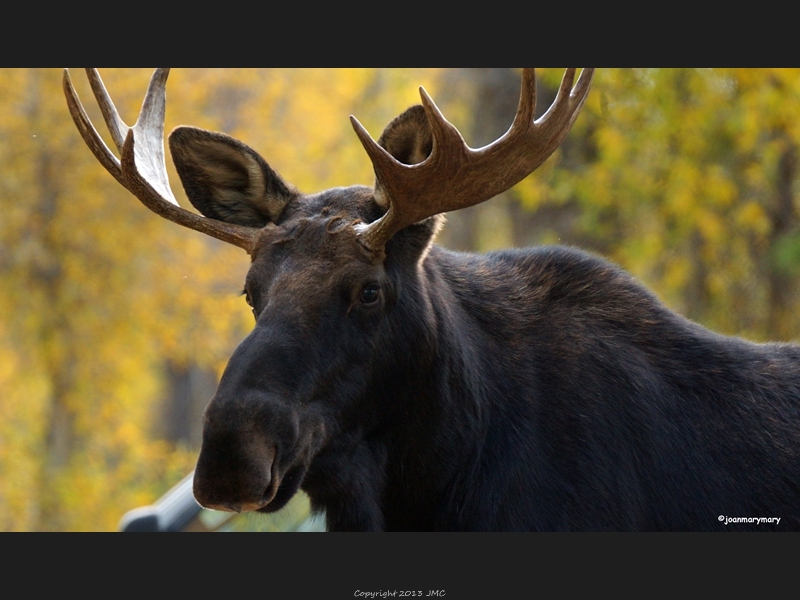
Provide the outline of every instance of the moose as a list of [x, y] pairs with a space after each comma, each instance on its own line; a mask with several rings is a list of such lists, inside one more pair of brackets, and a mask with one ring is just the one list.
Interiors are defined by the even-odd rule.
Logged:
[[198, 504], [214, 510], [278, 512], [300, 489], [307, 493], [314, 511], [324, 511], [329, 531], [627, 531], [800, 530], [800, 346], [780, 343], [759, 344], [717, 334], [669, 310], [635, 278], [603, 258], [569, 247], [540, 247], [479, 254], [452, 252], [433, 243], [446, 213], [491, 199], [529, 175], [557, 149], [576, 119], [591, 87], [593, 69], [567, 69], [550, 109], [537, 119], [535, 70], [523, 69], [518, 111], [508, 132], [480, 150], [470, 148], [422, 87], [420, 102], [389, 122], [377, 143], [354, 116], [349, 118], [374, 168], [375, 183], [303, 194], [288, 183], [252, 148], [225, 134], [181, 125], [169, 135], [170, 152], [189, 201], [203, 216], [179, 207], [167, 181], [163, 138], [167, 68], [154, 72], [137, 122], [130, 128], [122, 121], [96, 70], [86, 69], [89, 81], [120, 157], [108, 149], [90, 121], [65, 70], [64, 89], [76, 127], [99, 162], [149, 209], [172, 221], [244, 249], [252, 258], [243, 288], [256, 325], [234, 351], [203, 417], [203, 438], [192, 485]]

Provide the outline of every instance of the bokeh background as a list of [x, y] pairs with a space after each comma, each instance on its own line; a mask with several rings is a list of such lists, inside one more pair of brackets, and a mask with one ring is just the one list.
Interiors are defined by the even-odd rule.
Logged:
[[[191, 471], [199, 449], [201, 414], [233, 349], [252, 326], [252, 316], [240, 293], [249, 260], [245, 252], [164, 220], [147, 210], [96, 163], [71, 121], [61, 87], [61, 69], [0, 69], [0, 531], [114, 531], [125, 511], [153, 502]], [[717, 331], [758, 341], [800, 338], [800, 210], [797, 155], [800, 138], [800, 69], [598, 69], [587, 104], [565, 143], [537, 172], [506, 193], [480, 206], [450, 214], [438, 242], [453, 249], [482, 251], [535, 244], [571, 244], [607, 256], [635, 274], [671, 308]], [[183, 123], [226, 132], [254, 147], [286, 179], [305, 192], [354, 183], [372, 184], [370, 163], [346, 118], [354, 113], [376, 139], [387, 122], [419, 99], [417, 87], [423, 85], [473, 148], [498, 138], [512, 122], [519, 96], [519, 69], [175, 69], [167, 86], [166, 132]], [[151, 69], [104, 69], [100, 72], [126, 123], [135, 122]], [[276, 518], [249, 516], [238, 527], [267, 530], [293, 528], [309, 510], [302, 496]], [[539, 113], [553, 100], [563, 69], [539, 69]], [[87, 110], [111, 146], [82, 70], [71, 69], [72, 78]], [[173, 189], [184, 207], [190, 208], [168, 158]]]

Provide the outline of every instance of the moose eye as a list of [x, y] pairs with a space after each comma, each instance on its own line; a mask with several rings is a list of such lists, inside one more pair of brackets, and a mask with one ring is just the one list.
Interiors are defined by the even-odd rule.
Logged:
[[375, 305], [378, 301], [380, 297], [380, 289], [379, 285], [375, 284], [369, 284], [362, 289], [359, 299], [362, 305], [368, 306]]

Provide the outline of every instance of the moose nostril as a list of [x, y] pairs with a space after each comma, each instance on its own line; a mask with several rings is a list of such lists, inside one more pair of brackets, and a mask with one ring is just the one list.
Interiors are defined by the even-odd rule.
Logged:
[[[195, 472], [193, 489], [197, 502], [205, 508], [236, 513], [261, 510], [273, 498], [277, 490], [275, 473], [276, 445], [257, 440], [233, 448], [240, 459], [238, 469], [222, 470], [220, 454], [209, 452], [205, 446], [201, 451]], [[226, 452], [223, 456], [230, 456]]]

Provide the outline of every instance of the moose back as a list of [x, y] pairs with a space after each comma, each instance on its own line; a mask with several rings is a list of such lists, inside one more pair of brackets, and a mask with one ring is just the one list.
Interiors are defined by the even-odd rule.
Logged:
[[[167, 69], [155, 71], [136, 125], [129, 127], [120, 119], [96, 71], [86, 70], [120, 157], [106, 147], [85, 114], [65, 70], [64, 87], [73, 118], [86, 143], [106, 169], [149, 208], [168, 219], [243, 248], [252, 257], [244, 288], [256, 325], [233, 354], [203, 418], [203, 442], [194, 477], [195, 499], [208, 509], [277, 512], [302, 488], [333, 531], [731, 530], [725, 517], [743, 518], [736, 530], [800, 530], [800, 346], [755, 343], [716, 334], [670, 311], [631, 276], [605, 260], [572, 248], [547, 247], [480, 254], [454, 253], [433, 244], [444, 213], [488, 200], [526, 177], [558, 147], [576, 118], [590, 88], [593, 70], [567, 70], [553, 105], [536, 121], [534, 70], [524, 69], [518, 114], [508, 132], [489, 146], [473, 151], [421, 88], [422, 102], [392, 120], [376, 143], [354, 117], [350, 119], [375, 169], [375, 184], [303, 194], [281, 178], [254, 150], [225, 134], [181, 126], [168, 137], [171, 154], [189, 200], [204, 216], [180, 208], [169, 187], [162, 148]], [[772, 519], [768, 528], [754, 518]]]

